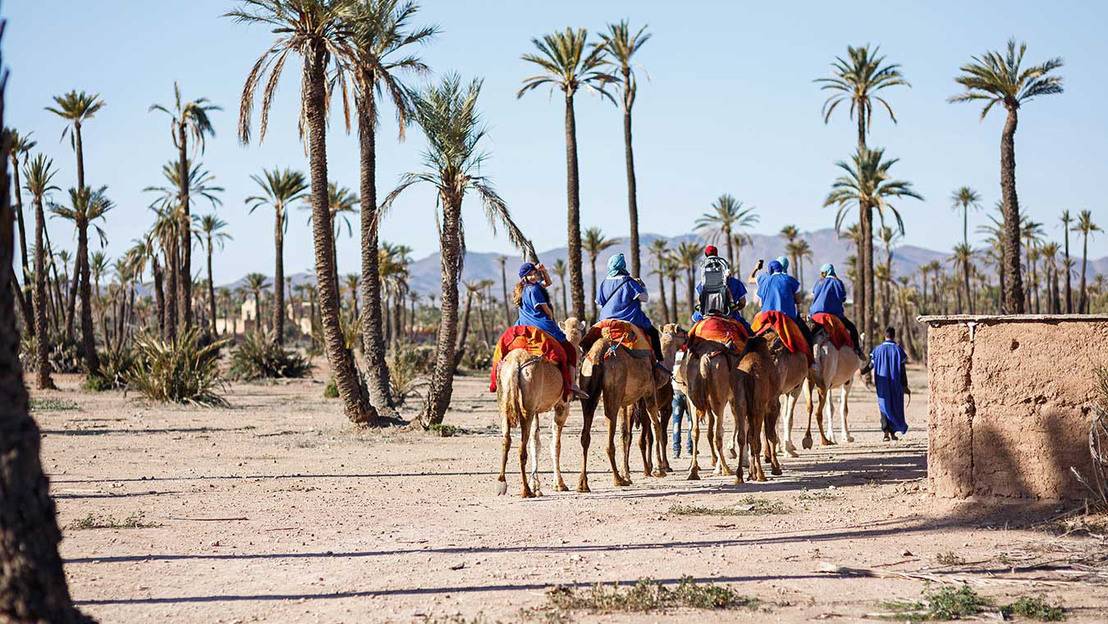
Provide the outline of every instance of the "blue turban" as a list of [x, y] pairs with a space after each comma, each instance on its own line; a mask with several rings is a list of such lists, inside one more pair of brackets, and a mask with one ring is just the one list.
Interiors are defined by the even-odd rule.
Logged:
[[780, 256], [775, 259], [782, 267], [782, 271], [787, 271], [789, 267], [789, 259], [784, 256]]
[[610, 256], [607, 263], [608, 273], [608, 277], [616, 277], [627, 272], [626, 269], [626, 261], [623, 253], [618, 253]]
[[530, 273], [535, 270], [536, 266], [535, 264], [530, 262], [526, 262], [521, 265], [518, 274], [521, 281]]
[[836, 276], [836, 273], [834, 265], [830, 263], [825, 263], [820, 268], [820, 272], [828, 276]]
[[780, 273], [784, 271], [782, 264], [777, 260], [771, 260], [768, 265], [769, 272], [772, 274], [776, 273]]

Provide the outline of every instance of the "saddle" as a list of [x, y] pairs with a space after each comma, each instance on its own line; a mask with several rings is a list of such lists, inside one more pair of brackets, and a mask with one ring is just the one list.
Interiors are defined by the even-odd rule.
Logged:
[[792, 353], [803, 353], [811, 366], [814, 359], [811, 347], [794, 320], [782, 312], [769, 310], [758, 313], [755, 317], [752, 326], [756, 336], [763, 336], [771, 332], [776, 335], [776, 341], [771, 341], [771, 351], [776, 355], [782, 348]]
[[599, 322], [588, 331], [582, 342], [582, 346], [586, 353], [591, 352], [591, 346], [605, 336], [611, 343], [611, 347], [602, 357], [610, 357], [619, 346], [628, 350], [634, 357], [648, 357], [652, 351], [650, 343], [642, 329], [628, 322], [615, 319], [606, 319]]
[[568, 395], [572, 386], [572, 380], [570, 376], [570, 357], [560, 343], [556, 339], [540, 329], [530, 326], [511, 326], [499, 337], [494, 351], [490, 377], [490, 392], [496, 392], [498, 372], [503, 358], [513, 350], [525, 350], [536, 359], [545, 359], [557, 365], [562, 373], [564, 394]]
[[708, 316], [695, 324], [689, 331], [688, 343], [691, 348], [697, 340], [705, 340], [720, 343], [729, 351], [737, 353], [741, 351], [746, 342], [750, 338], [750, 334], [742, 324], [731, 318], [719, 316]]
[[814, 335], [818, 331], [825, 333], [828, 337], [835, 349], [840, 349], [845, 346], [849, 348], [853, 349], [854, 345], [849, 332], [845, 325], [838, 316], [827, 313], [819, 312], [811, 315], [812, 325], [811, 327]]

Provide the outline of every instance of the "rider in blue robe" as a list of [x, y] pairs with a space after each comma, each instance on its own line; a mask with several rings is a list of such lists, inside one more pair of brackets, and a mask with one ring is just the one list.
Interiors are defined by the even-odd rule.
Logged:
[[660, 335], [642, 309], [642, 304], [649, 302], [648, 293], [641, 281], [629, 275], [626, 268], [626, 261], [623, 253], [617, 253], [609, 258], [607, 265], [608, 274], [598, 287], [595, 302], [601, 307], [598, 320], [615, 319], [628, 322], [642, 329], [649, 339], [655, 356], [659, 362], [663, 359], [660, 342]]

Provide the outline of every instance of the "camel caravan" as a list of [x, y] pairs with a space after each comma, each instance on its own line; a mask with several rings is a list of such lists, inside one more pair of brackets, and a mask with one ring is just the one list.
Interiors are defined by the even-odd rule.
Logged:
[[[847, 425], [848, 397], [855, 376], [869, 367], [857, 331], [842, 311], [846, 290], [831, 264], [822, 266], [807, 321], [798, 316], [797, 303], [803, 299], [797, 280], [788, 274], [787, 258], [758, 262], [747, 282], [754, 287], [760, 310], [749, 324], [741, 313], [747, 302], [747, 286], [731, 273], [729, 263], [709, 244], [700, 263], [695, 305], [688, 330], [675, 322], [656, 329], [642, 310], [650, 298], [643, 282], [628, 273], [623, 253], [608, 258], [607, 275], [597, 288], [598, 321], [590, 327], [573, 316], [557, 324], [547, 288], [553, 283], [543, 264], [523, 263], [513, 297], [520, 319], [499, 337], [493, 359], [489, 391], [496, 393], [503, 431], [497, 493], [507, 493], [506, 473], [514, 428], [520, 431], [519, 461], [522, 497], [542, 496], [539, 474], [541, 414], [554, 412], [549, 432], [555, 491], [567, 491], [561, 468], [562, 433], [568, 419], [570, 402], [579, 401], [583, 418], [580, 442], [582, 459], [576, 491], [589, 493], [588, 458], [594, 416], [600, 408], [607, 422], [607, 456], [613, 482], [618, 488], [632, 484], [630, 462], [633, 429], [638, 427], [644, 477], [663, 477], [672, 472], [666, 445], [675, 396], [691, 407], [691, 458], [687, 479], [700, 480], [700, 433], [704, 428], [714, 476], [735, 476], [735, 483], [743, 483], [745, 466], [748, 480], [765, 481], [765, 463], [773, 475], [781, 475], [779, 420], [786, 454], [798, 455], [790, 436], [796, 405], [803, 393], [807, 404], [808, 430], [802, 442], [804, 449], [812, 448], [811, 421], [815, 413], [822, 445], [853, 441]], [[840, 436], [832, 432], [834, 408], [825, 429], [824, 412], [837, 388]], [[731, 435], [725, 436], [725, 416], [731, 414]]]

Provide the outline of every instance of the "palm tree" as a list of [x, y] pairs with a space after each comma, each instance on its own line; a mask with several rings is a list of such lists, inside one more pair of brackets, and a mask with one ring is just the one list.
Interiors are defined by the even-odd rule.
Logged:
[[587, 30], [567, 28], [562, 31], [531, 39], [540, 54], [523, 54], [522, 59], [539, 67], [541, 73], [524, 79], [523, 86], [517, 93], [517, 99], [529, 91], [546, 85], [563, 92], [565, 100], [565, 125], [567, 178], [568, 262], [573, 304], [573, 315], [578, 318], [585, 318], [582, 269], [579, 180], [574, 97], [580, 87], [590, 88], [614, 102], [614, 98], [607, 92], [606, 86], [615, 79], [603, 71], [604, 59], [604, 47], [595, 45], [590, 53], [586, 48]]
[[261, 295], [261, 291], [267, 287], [269, 280], [264, 274], [254, 272], [245, 275], [245, 287], [252, 295], [255, 305], [255, 331], [260, 331], [263, 327], [262, 318]]
[[226, 14], [239, 23], [260, 24], [271, 28], [277, 35], [276, 40], [255, 63], [245, 82], [240, 104], [239, 137], [241, 142], [249, 143], [255, 92], [264, 83], [258, 138], [263, 141], [268, 123], [269, 107], [286, 60], [293, 52], [302, 58], [302, 73], [300, 101], [300, 131], [307, 134], [314, 244], [324, 346], [347, 417], [356, 424], [365, 425], [376, 422], [377, 414], [363, 389], [353, 355], [346, 346], [340, 322], [340, 307], [331, 216], [328, 207], [328, 177], [325, 134], [328, 97], [328, 68], [339, 66], [347, 35], [343, 20], [354, 5], [354, 0], [244, 0], [239, 8]]
[[382, 301], [378, 265], [379, 218], [376, 179], [376, 138], [381, 96], [391, 101], [395, 110], [401, 141], [410, 117], [410, 90], [401, 80], [403, 73], [421, 75], [427, 72], [427, 67], [418, 57], [408, 51], [431, 40], [438, 31], [434, 26], [411, 28], [410, 22], [419, 9], [414, 2], [395, 0], [358, 0], [347, 21], [352, 37], [345, 56], [351, 65], [359, 136], [361, 221], [361, 259], [362, 315], [359, 319], [362, 347], [367, 367], [367, 378], [370, 400], [377, 410], [392, 411], [397, 404], [391, 394], [382, 324]]
[[726, 245], [728, 265], [735, 266], [737, 259], [733, 246], [735, 241], [733, 234], [737, 233], [742, 228], [749, 227], [758, 222], [759, 218], [754, 212], [754, 207], [745, 206], [742, 201], [735, 199], [731, 194], [721, 194], [711, 206], [712, 210], [701, 215], [695, 222], [695, 226], [709, 242], [716, 243], [722, 238]]
[[[225, 231], [227, 223], [213, 214], [205, 214], [199, 220], [199, 231], [203, 238], [207, 252], [207, 275], [209, 320], [211, 335], [216, 335], [216, 320], [217, 316], [212, 265], [214, 247], [218, 245], [222, 249], [226, 241], [231, 239], [231, 235]], [[275, 296], [275, 306], [282, 300]], [[275, 290], [281, 288], [275, 285]]]
[[1062, 58], [1054, 58], [1038, 65], [1022, 68], [1026, 45], [1011, 39], [1007, 45], [1007, 53], [988, 51], [960, 68], [961, 74], [954, 80], [965, 88], [965, 92], [950, 98], [951, 102], [985, 101], [981, 114], [982, 120], [997, 102], [1007, 109], [1007, 118], [1001, 138], [1001, 184], [1004, 220], [1004, 260], [1008, 275], [1005, 297], [1009, 313], [1020, 314], [1024, 313], [1023, 287], [1020, 271], [1020, 214], [1016, 189], [1014, 136], [1018, 122], [1018, 111], [1022, 105], [1039, 96], [1062, 93], [1062, 77], [1050, 74], [1063, 66]]
[[170, 130], [171, 138], [178, 151], [177, 178], [179, 184], [177, 200], [182, 208], [178, 216], [180, 232], [180, 261], [178, 281], [180, 292], [178, 296], [179, 308], [178, 316], [183, 327], [188, 328], [192, 325], [191, 268], [191, 240], [192, 220], [190, 214], [190, 181], [192, 169], [189, 163], [188, 141], [191, 136], [199, 150], [203, 154], [206, 136], [214, 136], [214, 131], [208, 113], [222, 109], [203, 98], [183, 103], [179, 86], [175, 81], [174, 86], [174, 105], [172, 110], [159, 104], [151, 104], [149, 111], [160, 111], [170, 116], [171, 123]]
[[813, 251], [808, 241], [804, 239], [797, 239], [795, 242], [791, 243], [788, 251], [794, 258], [796, 265], [796, 276], [799, 281], [801, 291], [804, 291], [804, 261], [813, 259]]
[[[27, 244], [22, 198], [22, 189], [20, 185], [20, 166], [26, 163], [32, 149], [37, 145], [36, 141], [30, 140], [30, 133], [24, 135], [9, 127], [6, 131], [9, 138], [9, 157], [11, 161], [11, 171], [15, 201], [14, 210], [18, 226], [24, 288], [28, 287], [30, 283], [30, 262]], [[34, 334], [33, 325], [30, 332]]]
[[99, 359], [97, 355], [91, 305], [90, 271], [88, 241], [88, 230], [91, 225], [98, 233], [102, 245], [106, 238], [103, 231], [95, 221], [101, 218], [115, 206], [106, 196], [106, 187], [102, 187], [95, 191], [85, 187], [80, 190], [72, 187], [69, 191], [70, 203], [69, 207], [51, 204], [50, 210], [54, 215], [74, 222], [78, 238], [74, 272], [77, 279], [77, 291], [80, 297], [82, 338], [81, 347], [87, 374], [92, 377], [99, 373]]
[[558, 277], [560, 286], [559, 286], [561, 301], [561, 312], [564, 317], [569, 315], [567, 303], [566, 275], [568, 267], [564, 260], [558, 258], [551, 267], [551, 271]]
[[55, 106], [44, 108], [65, 120], [68, 124], [62, 134], [62, 139], [69, 135], [72, 148], [76, 155], [77, 177], [77, 190], [82, 189], [86, 186], [83, 153], [82, 128], [83, 124], [94, 116], [105, 104], [98, 94], [88, 94], [83, 91], [78, 92], [74, 90], [59, 96], [53, 96]]
[[283, 344], [284, 334], [285, 305], [283, 253], [284, 247], [284, 234], [287, 227], [287, 209], [294, 202], [300, 201], [307, 197], [308, 185], [303, 173], [288, 168], [282, 169], [275, 168], [264, 172], [260, 176], [256, 174], [250, 177], [261, 188], [261, 194], [249, 197], [245, 200], [251, 214], [262, 205], [272, 209], [274, 213], [275, 270], [274, 277], [274, 312], [273, 325], [277, 344]]
[[[838, 56], [832, 66], [832, 77], [815, 80], [822, 90], [831, 92], [821, 108], [824, 120], [827, 124], [835, 109], [844, 102], [848, 103], [850, 115], [857, 123], [857, 152], [862, 153], [867, 149], [866, 136], [871, 126], [874, 102], [884, 107], [891, 120], [896, 123], [895, 115], [889, 103], [881, 94], [883, 90], [898, 86], [911, 87], [901, 73], [899, 64], [886, 64], [884, 56], [879, 56], [879, 47], [872, 48], [867, 44], [860, 47], [848, 46], [846, 59]], [[862, 204], [859, 208], [859, 223], [862, 247], [859, 254], [863, 261], [859, 263], [861, 270], [856, 289], [867, 343], [872, 344], [874, 307], [873, 238], [874, 232], [870, 205]]]
[[605, 62], [615, 67], [619, 74], [618, 82], [622, 97], [623, 122], [630, 230], [631, 273], [636, 277], [640, 277], [640, 251], [636, 184], [632, 140], [632, 109], [637, 93], [637, 81], [632, 65], [633, 56], [651, 37], [644, 26], [633, 34], [627, 20], [608, 25], [608, 32], [600, 34], [601, 44], [607, 55]]
[[665, 280], [664, 261], [669, 257], [670, 251], [668, 243], [665, 239], [659, 238], [653, 239], [648, 247], [648, 251], [653, 259], [654, 268], [652, 273], [658, 275], [659, 287], [658, 296], [661, 315], [665, 323], [676, 322], [676, 310], [671, 322], [670, 312], [666, 304], [665, 291]]
[[1061, 312], [1061, 303], [1058, 285], [1057, 265], [1059, 246], [1057, 242], [1049, 242], [1041, 246], [1040, 250], [1040, 257], [1044, 265], [1045, 273], [1045, 283], [1047, 292], [1048, 306], [1048, 313], [1057, 314]]
[[974, 250], [967, 244], [963, 243], [955, 246], [952, 258], [956, 266], [962, 269], [964, 295], [968, 310], [970, 314], [975, 314], [974, 300], [970, 284], [971, 263], [974, 255]]
[[508, 293], [506, 271], [507, 256], [498, 256], [497, 260], [499, 265], [501, 278], [503, 304], [505, 315], [505, 325], [512, 325], [511, 310], [511, 306]]
[[1064, 250], [1063, 267], [1065, 271], [1065, 312], [1068, 314], [1073, 313], [1073, 302], [1071, 281], [1072, 271], [1072, 260], [1070, 256], [1070, 239], [1071, 225], [1074, 220], [1069, 210], [1063, 210], [1061, 217], [1061, 221], [1063, 226], [1064, 242]]
[[793, 276], [797, 278], [799, 269], [797, 259], [795, 255], [796, 249], [795, 243], [799, 236], [799, 229], [794, 225], [784, 225], [778, 234], [785, 239], [786, 243], [785, 248], [790, 260], [791, 266], [793, 270]]
[[108, 268], [108, 262], [107, 257], [102, 250], [98, 250], [90, 254], [89, 267], [91, 280], [93, 289], [92, 291], [93, 307], [99, 306], [102, 336], [105, 344], [109, 343], [106, 322], [105, 306], [101, 294], [100, 282], [104, 273]]
[[855, 288], [859, 293], [859, 299], [865, 298], [862, 303], [865, 338], [867, 343], [872, 342], [874, 332], [876, 288], [873, 259], [872, 230], [867, 230], [863, 222], [872, 227], [872, 209], [878, 209], [883, 223], [885, 210], [890, 211], [895, 218], [899, 231], [903, 233], [903, 223], [899, 213], [889, 201], [894, 198], [912, 198], [922, 200], [921, 196], [913, 190], [910, 182], [891, 179], [889, 171], [898, 159], [884, 160], [884, 149], [862, 149], [854, 154], [850, 163], [841, 161], [836, 164], [845, 174], [836, 179], [829, 194], [825, 200], [824, 206], [838, 205], [835, 228], [841, 230], [842, 222], [852, 207], [856, 207], [859, 212], [861, 245], [859, 265], [862, 269], [859, 284], [864, 284], [863, 288]]
[[670, 283], [670, 306], [673, 316], [673, 322], [680, 323], [680, 315], [678, 314], [677, 299], [677, 280], [679, 279], [681, 270], [677, 258], [672, 254], [665, 256], [662, 262], [662, 269], [666, 278]]
[[47, 276], [44, 240], [45, 221], [44, 206], [50, 193], [60, 189], [51, 183], [56, 171], [51, 160], [40, 153], [26, 164], [24, 170], [26, 181], [26, 189], [31, 196], [34, 205], [35, 219], [34, 250], [34, 280], [33, 301], [36, 344], [36, 387], [41, 390], [54, 388], [48, 356], [50, 349], [50, 337], [47, 327], [47, 293], [46, 288]]
[[1087, 251], [1088, 240], [1091, 234], [1103, 231], [1099, 226], [1092, 221], [1092, 215], [1090, 210], [1084, 210], [1079, 213], [1076, 223], [1073, 227], [1073, 231], [1078, 232], [1082, 235], [1083, 241], [1081, 270], [1079, 288], [1079, 294], [1078, 313], [1087, 314], [1089, 310], [1089, 304], [1088, 291], [1086, 285], [1088, 249]]
[[489, 179], [477, 172], [487, 156], [478, 147], [485, 134], [476, 106], [482, 82], [476, 79], [464, 87], [458, 75], [452, 73], [413, 98], [414, 116], [427, 137], [428, 147], [424, 155], [424, 170], [404, 174], [397, 188], [390, 193], [382, 204], [383, 211], [406, 189], [420, 182], [431, 185], [437, 193], [439, 213], [437, 217], [441, 265], [441, 313], [433, 374], [421, 420], [425, 426], [441, 423], [451, 399], [453, 364], [458, 328], [458, 290], [465, 253], [464, 231], [461, 210], [465, 195], [473, 190], [480, 198], [490, 223], [503, 225], [512, 244], [525, 251], [532, 260], [537, 258], [530, 243], [512, 220], [505, 202], [495, 191]]
[[997, 307], [998, 312], [1002, 314], [1007, 313], [1005, 297], [1007, 280], [1006, 267], [1004, 260], [1004, 231], [1002, 202], [997, 202], [997, 211], [1001, 214], [999, 219], [994, 215], [988, 215], [989, 223], [977, 227], [977, 232], [986, 236], [990, 257], [994, 259], [997, 269], [999, 284]]
[[702, 254], [701, 246], [691, 241], [685, 241], [678, 244], [675, 255], [679, 268], [685, 270], [686, 280], [686, 290], [688, 309], [690, 314], [695, 308], [695, 271], [699, 260]]
[[960, 209], [963, 213], [963, 245], [968, 247], [968, 212], [972, 209], [980, 209], [980, 195], [973, 189], [967, 186], [962, 186], [953, 192], [951, 197], [952, 203], [952, 207], [956, 210]]
[[596, 298], [597, 288], [597, 278], [596, 261], [601, 252], [612, 247], [618, 243], [618, 239], [607, 239], [598, 227], [589, 227], [585, 232], [582, 241], [583, 247], [589, 258], [591, 270], [591, 319], [594, 324], [597, 318]]

